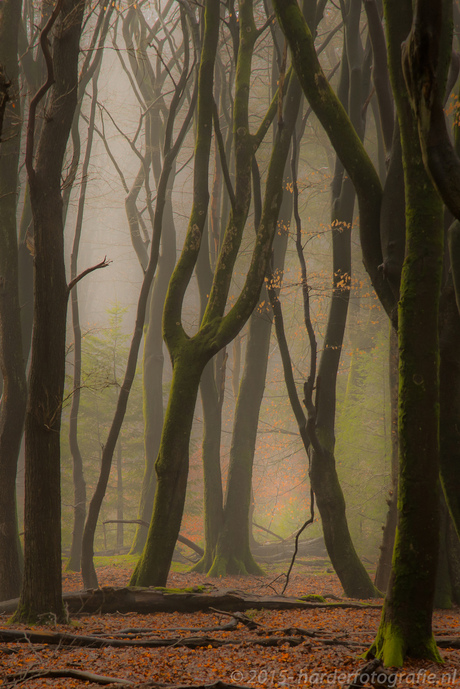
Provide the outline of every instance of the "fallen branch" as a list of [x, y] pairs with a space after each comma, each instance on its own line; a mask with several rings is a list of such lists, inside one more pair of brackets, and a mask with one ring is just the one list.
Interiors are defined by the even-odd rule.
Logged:
[[[204, 555], [204, 551], [202, 548], [186, 537], [180, 534], [177, 536], [177, 541], [187, 546], [193, 550], [201, 557]], [[104, 520], [103, 524], [119, 523], [128, 524], [136, 524], [149, 528], [149, 523], [144, 520], [140, 519], [128, 520], [118, 520], [113, 519], [109, 520]]]
[[269, 529], [258, 524], [253, 521], [252, 524], [255, 527], [273, 536], [279, 540], [284, 544], [287, 540], [280, 536]]
[[250, 687], [246, 686], [225, 683], [220, 680], [211, 684], [185, 685], [174, 685], [157, 682], [144, 682], [134, 685], [133, 689], [250, 689]]
[[241, 640], [225, 640], [204, 636], [164, 639], [160, 638], [138, 639], [123, 639], [105, 638], [88, 635], [76, 635], [64, 633], [42, 631], [37, 633], [26, 630], [19, 630], [9, 629], [0, 631], [0, 642], [25, 642], [31, 644], [44, 644], [64, 646], [99, 648], [114, 647], [118, 648], [123, 647], [157, 648], [168, 647], [184, 647], [188, 648], [215, 647], [239, 644], [269, 646], [280, 646], [284, 645], [295, 646], [300, 645], [304, 641], [303, 637], [285, 636], [273, 636], [266, 638], [253, 638]]
[[[219, 625], [207, 627], [193, 628], [180, 627], [166, 628], [161, 629], [162, 632], [198, 632], [231, 631], [237, 629], [239, 623], [237, 619], [232, 617], [233, 619], [228, 623], [224, 625]], [[127, 628], [114, 633], [103, 634], [100, 636], [104, 637], [107, 636], [111, 638], [126, 638], [151, 635], [155, 631], [151, 628]]]
[[6, 681], [14, 683], [13, 686], [18, 682], [25, 682], [23, 681], [45, 678], [69, 678], [106, 685], [113, 684], [121, 686], [133, 686], [136, 684], [129, 680], [114, 677], [110, 677], [73, 669], [47, 669], [49, 670], [32, 671], [24, 671], [12, 674], [6, 676]]
[[261, 627], [261, 625], [240, 612], [228, 613], [229, 612], [219, 610], [215, 608], [210, 608], [212, 611], [222, 615], [232, 617], [237, 624], [240, 623], [247, 627], [248, 629], [253, 630]]

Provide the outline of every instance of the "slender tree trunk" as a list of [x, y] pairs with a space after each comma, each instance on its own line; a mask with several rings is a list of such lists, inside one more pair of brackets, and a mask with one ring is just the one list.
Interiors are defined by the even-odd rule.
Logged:
[[123, 548], [124, 534], [123, 524], [124, 514], [123, 478], [122, 446], [120, 438], [117, 444], [117, 521], [118, 519], [117, 528], [117, 549]]
[[[460, 301], [456, 296], [452, 283], [444, 288], [441, 303], [440, 328], [440, 350], [441, 354], [440, 367], [440, 469], [441, 479], [448, 506], [458, 533], [460, 522], [460, 435], [458, 423], [460, 406], [460, 326], [459, 307]], [[457, 220], [449, 231], [450, 235], [449, 240], [453, 267], [455, 273], [457, 260], [456, 245], [459, 241], [453, 236], [457, 233], [460, 238], [460, 224]]]
[[[332, 211], [331, 216], [333, 263], [332, 273], [333, 290], [322, 354], [320, 361], [317, 379], [316, 410], [316, 433], [320, 444], [313, 447], [311, 459], [310, 477], [321, 518], [325, 543], [330, 559], [347, 595], [360, 598], [375, 597], [376, 591], [354, 548], [347, 522], [345, 501], [337, 474], [334, 452], [335, 441], [336, 384], [347, 316], [351, 283], [351, 233], [353, 222], [355, 194], [351, 180], [345, 176], [342, 164], [337, 158], [332, 190]], [[361, 3], [352, 1], [347, 19], [341, 76], [338, 95], [350, 113], [350, 117], [359, 135], [363, 137], [362, 102], [367, 94], [363, 93], [363, 53], [359, 35], [359, 24]]]
[[[162, 237], [162, 251], [150, 298], [148, 324], [144, 338], [143, 377], [144, 415], [144, 449], [145, 465], [138, 511], [138, 518], [148, 523], [151, 519], [156, 486], [155, 461], [158, 455], [164, 416], [163, 403], [163, 370], [164, 360], [161, 321], [168, 284], [175, 264], [176, 250], [175, 231], [171, 200], [171, 189], [169, 189], [164, 214]], [[147, 530], [138, 525], [130, 552], [130, 554], [141, 553], [146, 542]]]
[[[70, 556], [66, 569], [70, 571], [80, 571], [81, 561], [81, 545], [86, 515], [86, 485], [83, 468], [83, 463], [78, 440], [78, 420], [81, 392], [82, 342], [77, 285], [71, 292], [71, 308], [74, 345], [73, 391], [69, 422], [69, 445], [72, 457], [74, 489], [74, 520]], [[93, 83], [93, 95], [91, 105], [86, 149], [82, 170], [82, 180], [70, 266], [70, 275], [71, 281], [77, 277], [78, 258], [82, 229], [88, 177], [88, 172], [92, 147], [97, 99], [97, 80], [99, 71], [97, 70]], [[79, 111], [73, 124], [74, 128], [79, 126]]]
[[[158, 261], [164, 213], [169, 187], [169, 178], [174, 167], [174, 163], [189, 127], [196, 100], [194, 93], [176, 140], [172, 142], [173, 126], [177, 112], [189, 74], [188, 65], [188, 53], [170, 105], [164, 148], [164, 160], [158, 183], [156, 205], [154, 214], [149, 262], [145, 270], [138, 301], [135, 327], [129, 350], [124, 379], [118, 396], [116, 408], [107, 439], [102, 452], [100, 476], [93, 497], [90, 503], [82, 541], [82, 577], [85, 588], [97, 588], [98, 582], [93, 560], [94, 546], [94, 536], [100, 510], [105, 494], [117, 440], [122, 426], [133, 381], [135, 376], [139, 349], [141, 342], [151, 287]], [[182, 26], [186, 40], [185, 22]]]
[[[215, 544], [215, 551], [209, 567], [209, 576], [223, 576], [227, 573], [236, 574], [260, 574], [264, 572], [255, 561], [251, 552], [253, 499], [252, 486], [253, 465], [256, 447], [259, 416], [264, 393], [272, 328], [272, 313], [266, 289], [263, 287], [258, 305], [250, 317], [249, 323], [243, 376], [239, 384], [230, 452], [230, 460], [224, 507], [220, 519], [220, 529]], [[274, 241], [274, 269], [282, 273], [284, 265], [290, 221], [292, 214], [292, 195], [284, 193], [278, 223], [278, 233]], [[258, 174], [254, 182], [255, 192], [255, 225], [259, 225], [261, 200], [260, 178]], [[300, 111], [300, 85], [296, 82], [297, 94], [290, 93], [291, 98], [289, 106]], [[285, 185], [290, 174], [286, 164]]]
[[252, 472], [257, 434], [259, 412], [264, 392], [271, 331], [271, 315], [265, 288], [260, 295], [262, 304], [257, 307], [250, 320], [247, 340], [245, 366], [237, 401], [230, 453], [230, 460], [222, 528], [219, 534], [215, 556], [208, 576], [224, 576], [228, 574], [263, 574], [262, 570], [257, 564], [251, 554], [249, 540], [249, 517], [251, 501]]

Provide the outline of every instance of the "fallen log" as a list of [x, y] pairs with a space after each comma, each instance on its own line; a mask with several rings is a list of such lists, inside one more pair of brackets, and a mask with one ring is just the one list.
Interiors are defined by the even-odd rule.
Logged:
[[[99, 589], [66, 593], [62, 598], [70, 614], [89, 613], [135, 613], [146, 614], [158, 612], [181, 612], [190, 613], [198, 611], [210, 611], [212, 607], [227, 611], [243, 611], [249, 609], [285, 610], [294, 609], [340, 608], [381, 609], [381, 603], [365, 603], [348, 601], [327, 603], [306, 601], [292, 597], [280, 596], [265, 596], [253, 594], [247, 594], [230, 590], [217, 590], [209, 592], [192, 592], [180, 590], [156, 588], [130, 587], [122, 588], [104, 587]], [[19, 598], [8, 601], [0, 602], [0, 614], [11, 614], [16, 610]]]

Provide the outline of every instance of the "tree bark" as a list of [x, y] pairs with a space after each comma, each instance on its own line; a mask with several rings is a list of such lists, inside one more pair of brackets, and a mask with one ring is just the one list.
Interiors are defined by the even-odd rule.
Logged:
[[3, 122], [0, 123], [0, 366], [3, 379], [3, 388], [0, 406], [0, 521], [0, 598], [16, 597], [20, 591], [21, 569], [20, 547], [17, 524], [16, 495], [16, 474], [26, 406], [26, 389], [25, 366], [23, 357], [18, 286], [18, 251], [16, 217], [17, 203], [18, 169], [22, 123], [18, 76], [18, 34], [22, 3], [10, 0], [0, 6], [0, 73], [8, 77], [5, 93], [0, 92], [0, 108]]
[[406, 655], [440, 661], [431, 626], [439, 541], [439, 354], [438, 327], [439, 303], [443, 257], [443, 209], [441, 201], [425, 170], [415, 117], [410, 108], [401, 68], [400, 47], [402, 40], [409, 31], [412, 19], [412, 2], [385, 2], [385, 14], [391, 79], [400, 120], [406, 191], [406, 257], [403, 268], [399, 309], [399, 428], [400, 450], [399, 496], [398, 500], [399, 514], [392, 571], [379, 630], [371, 651], [388, 666], [401, 666]]
[[61, 621], [65, 619], [62, 597], [61, 572], [60, 445], [60, 423], [65, 371], [65, 346], [68, 288], [65, 275], [61, 183], [62, 165], [77, 100], [79, 44], [84, 7], [82, 0], [62, 0], [54, 10], [57, 21], [51, 57], [46, 42], [48, 37], [42, 32], [42, 47], [47, 55], [48, 81], [38, 93], [43, 95], [53, 82], [45, 120], [37, 149], [35, 167], [33, 161], [33, 135], [35, 124], [32, 100], [29, 116], [26, 160], [34, 225], [34, 324], [28, 398], [25, 427], [26, 474], [24, 534], [24, 576], [16, 620], [35, 621], [42, 615], [50, 615]]

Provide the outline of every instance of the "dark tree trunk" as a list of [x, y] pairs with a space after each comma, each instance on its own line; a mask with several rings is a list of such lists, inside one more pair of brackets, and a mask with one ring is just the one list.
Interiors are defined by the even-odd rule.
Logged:
[[14, 598], [19, 594], [21, 578], [16, 503], [16, 472], [24, 421], [26, 402], [26, 382], [22, 345], [18, 288], [18, 253], [16, 219], [21, 120], [18, 75], [18, 31], [21, 13], [21, 3], [14, 0], [8, 0], [0, 6], [0, 75], [7, 75], [8, 83], [4, 92], [0, 89], [0, 110], [3, 121], [0, 127], [0, 366], [3, 379], [3, 387], [0, 408], [0, 599]]
[[[310, 473], [311, 483], [321, 517], [325, 542], [329, 557], [347, 595], [364, 598], [376, 596], [375, 589], [355, 550], [348, 527], [345, 502], [337, 474], [334, 452], [335, 438], [336, 382], [347, 316], [351, 283], [351, 230], [353, 223], [355, 194], [350, 178], [344, 176], [343, 164], [337, 159], [332, 189], [332, 211], [331, 216], [333, 263], [333, 290], [327, 326], [317, 379], [316, 410], [316, 432], [319, 444], [313, 446]], [[351, 3], [350, 15], [347, 20], [339, 94], [359, 135], [363, 137], [362, 102], [366, 95], [363, 91], [363, 53], [359, 35], [360, 3]]]
[[48, 116], [45, 120], [37, 149], [35, 167], [33, 163], [33, 141], [31, 129], [35, 126], [32, 108], [30, 112], [26, 158], [34, 225], [34, 324], [25, 435], [26, 468], [24, 534], [24, 577], [16, 620], [32, 621], [43, 615], [49, 615], [63, 621], [65, 615], [62, 599], [61, 572], [60, 439], [61, 411], [65, 370], [65, 347], [68, 288], [65, 275], [61, 183], [61, 171], [68, 138], [77, 101], [77, 72], [81, 26], [84, 4], [81, 0], [64, 0], [57, 8], [62, 8], [57, 21], [51, 57], [54, 79], [47, 108]]
[[401, 666], [406, 656], [441, 660], [432, 633], [432, 617], [439, 539], [439, 373], [438, 316], [443, 257], [443, 209], [441, 201], [425, 170], [415, 117], [411, 110], [401, 68], [401, 42], [407, 36], [412, 20], [412, 3], [386, 2], [386, 15], [390, 70], [400, 123], [405, 179], [406, 207], [406, 256], [403, 268], [399, 309], [399, 440], [400, 444], [399, 515], [392, 571], [379, 630], [371, 651], [388, 666]]

